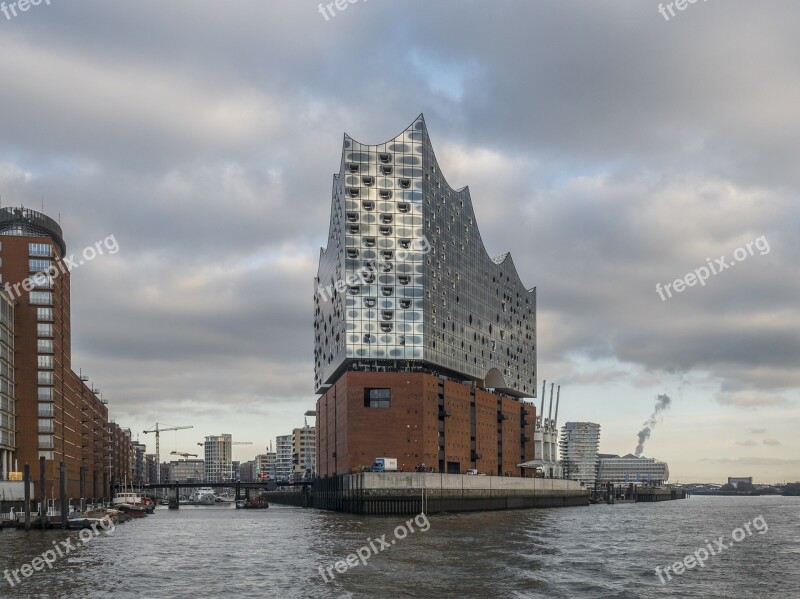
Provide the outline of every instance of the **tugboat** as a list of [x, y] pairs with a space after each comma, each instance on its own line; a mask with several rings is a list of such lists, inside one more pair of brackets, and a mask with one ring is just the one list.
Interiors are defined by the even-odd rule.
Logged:
[[236, 509], [265, 509], [269, 508], [268, 501], [264, 497], [259, 497], [259, 498], [247, 501], [248, 500], [236, 500]]

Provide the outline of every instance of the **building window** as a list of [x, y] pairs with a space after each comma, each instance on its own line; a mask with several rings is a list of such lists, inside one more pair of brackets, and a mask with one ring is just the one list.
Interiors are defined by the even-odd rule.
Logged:
[[42, 371], [38, 371], [37, 380], [38, 385], [53, 385], [53, 372], [48, 370], [44, 370]]
[[29, 255], [33, 256], [52, 257], [52, 246], [48, 244], [36, 243], [29, 243]]
[[389, 408], [391, 400], [391, 389], [385, 388], [365, 388], [364, 405], [365, 407], [374, 408]]
[[53, 368], [53, 355], [39, 355], [38, 358], [38, 368]]
[[29, 272], [47, 272], [52, 267], [52, 263], [50, 260], [34, 259], [29, 259]]
[[40, 321], [53, 321], [53, 315], [52, 308], [37, 308], [37, 319]]
[[52, 292], [48, 291], [30, 291], [30, 304], [35, 305], [43, 305], [52, 304]]
[[39, 435], [38, 438], [39, 448], [46, 449], [54, 449], [54, 437], [51, 435]]
[[29, 278], [33, 284], [34, 288], [39, 289], [52, 289], [53, 285], [51, 276], [42, 272], [38, 272]]
[[53, 387], [38, 387], [38, 401], [53, 401]]
[[53, 325], [49, 323], [37, 323], [37, 337], [53, 337]]
[[54, 417], [55, 415], [54, 404], [50, 403], [39, 403], [38, 406], [38, 416], [43, 417]]
[[53, 353], [53, 341], [48, 339], [37, 339], [37, 349], [39, 353]]

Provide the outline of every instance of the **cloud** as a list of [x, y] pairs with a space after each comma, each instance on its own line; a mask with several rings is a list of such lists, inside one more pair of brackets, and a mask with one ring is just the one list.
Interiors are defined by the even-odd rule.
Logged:
[[765, 445], [772, 446], [779, 446], [781, 445], [780, 441], [779, 441], [775, 439], [769, 438], [763, 440], [763, 444]]
[[755, 466], [796, 466], [800, 465], [800, 459], [785, 459], [771, 458], [749, 457], [740, 457], [735, 459], [727, 458], [705, 458], [698, 461], [726, 464], [737, 464]]
[[767, 429], [763, 428], [751, 428], [750, 431], [750, 433], [755, 434], [762, 434], [766, 433]]
[[789, 401], [784, 397], [769, 395], [756, 396], [747, 394], [728, 393], [716, 395], [716, 401], [721, 404], [729, 406], [753, 408], [780, 406], [785, 404]]
[[[0, 186], [3, 202], [39, 206], [60, 219], [72, 251], [114, 233], [121, 251], [75, 271], [72, 282], [73, 363], [91, 372], [111, 399], [111, 409], [135, 427], [178, 405], [218, 416], [219, 426], [241, 427], [241, 413], [264, 415], [265, 438], [297, 425], [313, 400], [312, 280], [329, 228], [331, 175], [338, 170], [343, 132], [372, 144], [391, 138], [423, 111], [444, 173], [455, 187], [470, 186], [482, 239], [493, 256], [509, 249], [526, 286], [537, 286], [539, 375], [577, 385], [662, 387], [673, 372], [698, 374], [710, 383], [696, 392], [698, 410], [760, 411], [770, 432], [782, 425], [773, 408], [789, 406], [800, 396], [800, 316], [798, 312], [800, 189], [800, 89], [795, 83], [800, 3], [778, 0], [759, 8], [746, 3], [708, 4], [679, 23], [666, 23], [652, 6], [612, 0], [601, 5], [512, 1], [493, 7], [493, 19], [458, 2], [361, 3], [325, 22], [314, 3], [243, 0], [231, 11], [211, 1], [114, 3], [87, 0], [76, 7], [66, 3], [15, 20], [0, 40], [0, 103], [13, 109], [0, 111]], [[655, 289], [763, 235], [771, 248], [662, 303]], [[627, 409], [612, 408], [603, 431], [625, 433]], [[731, 424], [724, 438], [737, 438], [742, 429]]]
[[756, 441], [750, 440], [746, 440], [744, 441], [735, 441], [735, 444], [741, 446], [748, 446], [748, 447], [757, 445]]

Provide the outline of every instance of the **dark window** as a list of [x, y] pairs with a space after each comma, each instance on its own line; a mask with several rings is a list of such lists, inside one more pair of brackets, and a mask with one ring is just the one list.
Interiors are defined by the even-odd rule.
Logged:
[[376, 408], [389, 408], [391, 399], [391, 389], [385, 388], [365, 388], [364, 405], [365, 407]]

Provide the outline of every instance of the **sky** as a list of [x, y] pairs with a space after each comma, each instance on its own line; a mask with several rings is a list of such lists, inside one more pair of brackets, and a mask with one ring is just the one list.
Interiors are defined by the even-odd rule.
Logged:
[[154, 423], [194, 427], [161, 435], [162, 460], [172, 451], [197, 452], [205, 435], [234, 434], [234, 459], [249, 460], [277, 436], [303, 424], [305, 411], [313, 409], [313, 278], [329, 226], [331, 177], [338, 170], [343, 134], [370, 145], [387, 141], [423, 112], [439, 162], [451, 187], [470, 186], [480, 232], [491, 255], [510, 251], [525, 286], [537, 288], [539, 379], [561, 385], [559, 420], [601, 423], [601, 453], [632, 453], [661, 393], [671, 398], [644, 445], [644, 455], [669, 462], [672, 482], [717, 481], [742, 474], [762, 483], [800, 479], [800, 267], [800, 142], [800, 38], [796, 33], [800, 4], [791, 0], [699, 2], [663, 16], [657, 2], [358, 0], [328, 7], [304, 0], [52, 1], [0, 18], [0, 194], [3, 203], [40, 209], [60, 220], [70, 254], [113, 236], [119, 251], [98, 256], [72, 272], [72, 366], [86, 374], [109, 402], [111, 416], [154, 450]]

